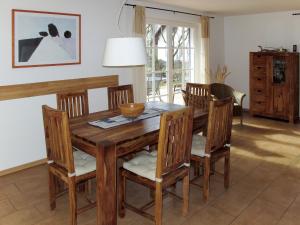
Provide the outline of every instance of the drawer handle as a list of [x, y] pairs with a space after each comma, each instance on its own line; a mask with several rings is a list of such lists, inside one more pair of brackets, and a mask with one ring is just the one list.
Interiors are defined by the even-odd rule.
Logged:
[[257, 92], [261, 93], [263, 91], [261, 90], [257, 90]]
[[257, 78], [258, 82], [259, 81], [263, 80], [261, 78]]

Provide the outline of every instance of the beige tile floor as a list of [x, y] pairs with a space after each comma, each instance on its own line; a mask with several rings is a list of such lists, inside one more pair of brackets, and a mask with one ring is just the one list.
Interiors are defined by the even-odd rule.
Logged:
[[[176, 199], [169, 197], [164, 200], [163, 220], [164, 224], [173, 225], [266, 225], [300, 225], [300, 125], [291, 125], [287, 123], [259, 118], [246, 117], [243, 128], [235, 121], [233, 126], [231, 164], [231, 184], [229, 190], [224, 190], [221, 175], [214, 175], [211, 179], [211, 195], [207, 204], [203, 203], [200, 189], [194, 186], [190, 187], [190, 208], [188, 216], [181, 217], [181, 202]], [[57, 210], [49, 211], [48, 200], [47, 166], [40, 166], [8, 176], [0, 177], [0, 225], [59, 225], [68, 224], [68, 200], [66, 195], [57, 200]], [[148, 190], [135, 184], [128, 183], [128, 201], [138, 206], [150, 199]], [[131, 211], [127, 211], [126, 218], [117, 220], [119, 225], [129, 225], [154, 224]], [[91, 225], [96, 223], [95, 208], [78, 216], [78, 225]], [[222, 171], [223, 162], [219, 162], [216, 166], [217, 171]], [[78, 200], [80, 205], [85, 204], [81, 195]], [[181, 184], [177, 186], [176, 192], [180, 193]], [[153, 208], [148, 210], [152, 212]]]

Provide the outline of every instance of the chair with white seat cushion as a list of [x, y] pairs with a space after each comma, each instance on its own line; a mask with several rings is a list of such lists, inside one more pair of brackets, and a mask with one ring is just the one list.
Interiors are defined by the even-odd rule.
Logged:
[[144, 177], [153, 181], [155, 181], [156, 166], [157, 158], [156, 151], [151, 152], [143, 151], [139, 153], [137, 153], [137, 154], [134, 158], [128, 161], [123, 163], [123, 168], [140, 176]]
[[[154, 220], [156, 225], [162, 225], [162, 208], [163, 190], [175, 184], [178, 180], [183, 180], [183, 215], [186, 215], [188, 210], [189, 192], [189, 170], [191, 149], [192, 137], [192, 125], [193, 115], [192, 108], [186, 107], [184, 109], [172, 112], [166, 112], [161, 115], [158, 145], [158, 151], [148, 152], [144, 151], [136, 154], [136, 156], [123, 164], [123, 168], [120, 168], [119, 177], [119, 185], [118, 189], [119, 193], [119, 217], [125, 217], [125, 208], [128, 208], [150, 219]], [[150, 188], [150, 189], [155, 191], [155, 214], [154, 216], [144, 211], [145, 207], [152, 204], [147, 203], [144, 207], [138, 208], [128, 204], [125, 200], [126, 186], [126, 181], [127, 179]]]
[[207, 137], [204, 137], [198, 134], [193, 136], [193, 140], [191, 153], [191, 160], [195, 162], [195, 166], [202, 165], [204, 170], [203, 187], [203, 195], [204, 201], [207, 201], [209, 194], [209, 188], [210, 166], [211, 164], [224, 157], [225, 158], [224, 173], [224, 184], [225, 188], [229, 188], [230, 158], [230, 151], [231, 131], [232, 125], [233, 103], [233, 99], [231, 97], [221, 100], [215, 100], [210, 102], [209, 107], [208, 126], [207, 133]]
[[[89, 107], [88, 92], [85, 88], [84, 90], [78, 90], [74, 91], [62, 92], [56, 94], [57, 105], [57, 109], [66, 111], [69, 119], [75, 118], [87, 115], [89, 114]], [[78, 189], [81, 191], [91, 192], [92, 180], [89, 180], [89, 181], [79, 185]], [[55, 188], [59, 191], [64, 191], [65, 187], [64, 188], [65, 185], [58, 180], [54, 183], [58, 186]]]
[[45, 136], [47, 150], [49, 181], [49, 189], [50, 207], [53, 211], [56, 207], [56, 198], [60, 195], [57, 190], [57, 186], [55, 184], [55, 178], [63, 181], [68, 186], [69, 194], [70, 222], [71, 225], [77, 225], [77, 214], [78, 214], [97, 205], [94, 203], [90, 204], [81, 208], [77, 208], [76, 185], [80, 183], [96, 177], [96, 159], [80, 150], [76, 149], [73, 151], [70, 134], [68, 118], [67, 112], [53, 109], [44, 105], [43, 108], [43, 112]]
[[[76, 149], [73, 152], [74, 161], [75, 171], [76, 175], [79, 176], [96, 170], [96, 158], [80, 150]], [[74, 147], [73, 148], [74, 150]]]

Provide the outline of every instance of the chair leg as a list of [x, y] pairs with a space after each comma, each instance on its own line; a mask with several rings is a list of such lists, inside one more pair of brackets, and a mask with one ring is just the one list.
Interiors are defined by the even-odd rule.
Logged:
[[50, 209], [53, 210], [56, 208], [56, 180], [54, 175], [49, 171], [48, 170], [49, 178], [49, 195]]
[[198, 161], [194, 161], [194, 176], [196, 177], [200, 176], [200, 163]]
[[149, 191], [149, 197], [152, 199], [156, 198], [155, 197], [155, 191], [154, 190], [150, 188]]
[[162, 184], [158, 182], [156, 182], [155, 199], [155, 225], [162, 225], [162, 215], [163, 199], [163, 195]]
[[56, 208], [56, 194], [57, 188], [56, 183], [56, 179], [54, 175], [49, 171], [49, 197], [50, 205], [50, 209], [53, 210]]
[[211, 165], [211, 175], [214, 175], [215, 173], [215, 161], [212, 161], [210, 167]]
[[125, 218], [125, 203], [126, 187], [126, 179], [122, 174], [122, 170], [120, 170], [119, 173], [119, 181], [118, 190], [119, 188], [118, 195], [118, 207], [119, 217], [123, 218], [124, 216]]
[[204, 163], [204, 170], [203, 187], [203, 198], [205, 202], [208, 200], [209, 192], [209, 186], [210, 170], [210, 158], [208, 157], [206, 157]]
[[243, 123], [243, 110], [241, 110], [240, 119], [240, 124], [242, 127]]
[[189, 174], [183, 178], [183, 202], [182, 215], [185, 216], [187, 215], [189, 206]]
[[225, 156], [224, 167], [224, 187], [227, 189], [229, 187], [230, 179], [230, 152], [229, 154]]
[[70, 225], [76, 225], [77, 223], [77, 201], [76, 190], [76, 186], [75, 177], [69, 177], [69, 199], [70, 217]]
[[87, 190], [88, 194], [92, 194], [92, 179], [91, 179], [87, 181]]
[[86, 182], [78, 184], [77, 186], [78, 192], [86, 192], [87, 190], [86, 191], [87, 184], [87, 180]]

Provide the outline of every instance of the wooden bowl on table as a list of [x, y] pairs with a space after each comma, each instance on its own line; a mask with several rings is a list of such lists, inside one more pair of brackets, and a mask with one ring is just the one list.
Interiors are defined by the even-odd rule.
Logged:
[[127, 104], [123, 104], [119, 106], [120, 110], [121, 110], [121, 114], [125, 117], [131, 118], [135, 118], [142, 114], [144, 111], [145, 107], [144, 103], [129, 103]]

